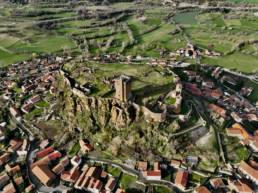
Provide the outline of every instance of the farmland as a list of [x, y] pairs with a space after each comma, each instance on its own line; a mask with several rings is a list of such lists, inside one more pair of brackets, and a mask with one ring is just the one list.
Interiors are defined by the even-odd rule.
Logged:
[[119, 53], [125, 55], [131, 55], [135, 56], [140, 55], [144, 57], [169, 57], [169, 53], [185, 47], [189, 41], [203, 49], [211, 49], [222, 54], [222, 56], [213, 58], [207, 57], [201, 58], [201, 62], [213, 65], [220, 65], [232, 69], [248, 73], [258, 70], [258, 48], [256, 43], [239, 48], [236, 47], [244, 40], [257, 40], [258, 18], [253, 12], [231, 12], [227, 13], [219, 12], [210, 12], [194, 10], [185, 12], [172, 10], [168, 7], [154, 6], [147, 6], [143, 3], [138, 4], [132, 3], [115, 3], [108, 6], [102, 6], [90, 5], [85, 8], [86, 2], [79, 4], [75, 4], [70, 7], [70, 4], [58, 3], [43, 3], [32, 4], [15, 7], [11, 4], [1, 4], [0, 9], [0, 65], [5, 66], [20, 61], [34, 57], [41, 54], [59, 53], [67, 53], [73, 56], [92, 56], [105, 53]]
[[257, 4], [258, 2], [257, 0], [229, 0], [229, 2], [238, 3], [244, 3]]

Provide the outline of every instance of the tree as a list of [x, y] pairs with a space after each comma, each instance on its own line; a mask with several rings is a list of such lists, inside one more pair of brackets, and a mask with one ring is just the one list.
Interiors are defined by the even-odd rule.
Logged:
[[103, 0], [102, 5], [105, 6], [109, 6], [110, 4], [111, 3], [107, 0]]
[[126, 191], [126, 193], [144, 193], [142, 191], [135, 188], [127, 188]]
[[29, 3], [29, 0], [11, 0], [10, 2], [18, 4], [24, 4], [22, 5], [27, 4]]

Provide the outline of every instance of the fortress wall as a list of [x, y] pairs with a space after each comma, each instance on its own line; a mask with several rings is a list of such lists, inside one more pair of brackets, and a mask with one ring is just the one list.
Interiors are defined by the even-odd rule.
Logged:
[[166, 110], [161, 113], [155, 113], [150, 110], [146, 107], [145, 106], [141, 106], [141, 110], [146, 118], [148, 118], [155, 122], [164, 122], [166, 119]]

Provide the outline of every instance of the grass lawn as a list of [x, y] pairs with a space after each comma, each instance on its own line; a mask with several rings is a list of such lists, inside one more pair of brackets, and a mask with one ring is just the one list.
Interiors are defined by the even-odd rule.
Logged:
[[120, 173], [121, 175], [121, 170], [118, 169], [114, 167], [110, 166], [108, 166], [107, 171], [107, 172], [113, 176], [114, 177], [119, 177]]
[[47, 102], [45, 101], [41, 101], [39, 103], [38, 101], [35, 105], [38, 107], [43, 108], [49, 107], [51, 105]]
[[135, 29], [139, 30], [140, 33], [145, 31], [146, 30], [150, 28], [150, 25], [149, 25], [145, 22], [140, 21], [138, 18], [134, 17], [130, 17], [127, 21], [130, 27], [134, 28], [133, 29], [137, 28]]
[[77, 143], [69, 150], [68, 155], [71, 157], [75, 156], [80, 150], [80, 146], [79, 143]]
[[227, 137], [226, 140], [226, 150], [227, 154], [226, 154], [228, 158], [228, 161], [234, 164], [238, 163], [242, 160], [246, 160], [248, 158], [249, 154], [249, 152], [247, 148], [241, 144], [239, 143], [239, 139], [234, 137]]
[[172, 174], [168, 173], [166, 175], [162, 177], [164, 179], [162, 180], [171, 181], [172, 177]]
[[204, 170], [208, 171], [213, 172], [215, 171], [217, 166], [219, 165], [218, 160], [219, 160], [219, 156], [214, 157], [212, 159], [214, 160], [211, 160], [210, 156], [208, 159], [210, 160], [208, 160], [205, 162], [206, 161], [201, 161], [198, 165], [198, 169], [203, 170]]
[[236, 149], [236, 153], [238, 157], [238, 161], [245, 160], [249, 157], [249, 152], [246, 147], [242, 146], [241, 147]]
[[172, 35], [168, 34], [173, 31], [174, 28], [175, 30], [175, 25], [171, 24], [163, 24], [161, 27], [156, 30], [155, 30], [152, 32], [142, 36], [141, 38], [143, 42], [149, 42], [147, 43], [153, 42], [157, 40], [161, 41], [163, 40], [167, 40], [168, 37], [172, 38]]
[[161, 85], [171, 83], [173, 82], [173, 77], [171, 76], [165, 76], [158, 72], [153, 68], [151, 68], [146, 64], [143, 63], [139, 64], [122, 64], [118, 63], [110, 64], [100, 64], [92, 63], [92, 67], [95, 67], [99, 69], [97, 70], [96, 71], [96, 76], [100, 78], [107, 76], [107, 77], [110, 76], [124, 74], [129, 75], [127, 76], [138, 77], [136, 78], [140, 80], [134, 80], [136, 81], [140, 81], [142, 85], [133, 85], [133, 90], [137, 89], [143, 85]]
[[13, 92], [14, 90], [17, 94], [21, 94], [22, 93], [22, 89], [17, 87], [16, 85], [13, 89]]
[[154, 192], [155, 193], [175, 193], [173, 191], [165, 187], [159, 186], [155, 186], [154, 188], [153, 186]]
[[190, 177], [190, 181], [197, 183], [203, 183], [205, 180], [205, 178], [197, 174], [193, 173], [192, 173]]
[[45, 109], [40, 109], [36, 108], [30, 112], [29, 113], [25, 115], [25, 119], [28, 120], [32, 120], [33, 118], [41, 116], [44, 110]]
[[137, 179], [137, 177], [133, 176], [123, 173], [122, 178], [120, 180], [120, 184], [123, 189], [127, 189], [128, 188], [130, 184], [134, 183]]
[[102, 64], [93, 62], [85, 64], [83, 63], [77, 65], [78, 68], [87, 65], [87, 66], [95, 69], [95, 73], [94, 76], [90, 74], [86, 73], [81, 73], [83, 74], [78, 75], [78, 73], [68, 66], [65, 66], [66, 69], [71, 72], [73, 78], [74, 78], [79, 82], [85, 84], [87, 80], [95, 80], [95, 88], [90, 96], [95, 96], [112, 97], [113, 93], [111, 88], [105, 85], [102, 81], [103, 77], [110, 77], [119, 75], [124, 74], [133, 77], [132, 87], [132, 91], [136, 94], [146, 97], [159, 95], [164, 94], [170, 90], [174, 86], [173, 80], [174, 82], [173, 76], [167, 75], [162, 74], [162, 69], [151, 67], [145, 63], [133, 64], [112, 63]]

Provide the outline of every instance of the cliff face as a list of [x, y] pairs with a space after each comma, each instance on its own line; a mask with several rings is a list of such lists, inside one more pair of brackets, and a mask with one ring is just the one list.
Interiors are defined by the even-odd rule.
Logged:
[[86, 97], [83, 99], [83, 103], [80, 107], [81, 109], [85, 109], [88, 113], [88, 117], [93, 123], [98, 125], [102, 128], [103, 128], [108, 125], [110, 125], [116, 128], [121, 128], [129, 126], [135, 119], [136, 108], [134, 110], [133, 106], [123, 103], [117, 100], [111, 99], [98, 98], [90, 97]]

